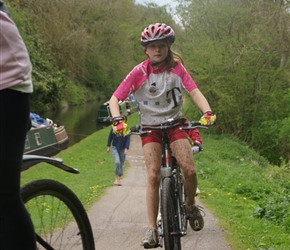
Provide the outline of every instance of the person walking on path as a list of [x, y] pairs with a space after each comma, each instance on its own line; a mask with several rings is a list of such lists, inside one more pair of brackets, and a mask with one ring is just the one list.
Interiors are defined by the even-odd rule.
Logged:
[[33, 90], [32, 82], [31, 78], [32, 66], [28, 52], [23, 40], [15, 23], [11, 18], [7, 9], [1, 0], [0, 1], [0, 250], [36, 250], [36, 240], [33, 225], [30, 217], [23, 203], [20, 193], [20, 174], [26, 134], [30, 126], [30, 96]]
[[[129, 149], [130, 143], [130, 136], [118, 135], [117, 136], [114, 132], [113, 134], [113, 128], [112, 128], [109, 133], [107, 143], [107, 153], [111, 152], [110, 151], [111, 146], [112, 144], [112, 154], [114, 159], [115, 165], [115, 178], [114, 185], [119, 186], [121, 186], [121, 177], [123, 174], [124, 165], [126, 157], [126, 155]], [[127, 121], [127, 116], [123, 115], [124, 120]]]
[[[212, 111], [208, 102], [184, 67], [182, 58], [170, 49], [175, 40], [175, 32], [171, 27], [163, 23], [157, 23], [148, 25], [141, 34], [140, 40], [148, 59], [142, 62], [131, 71], [121, 83], [112, 96], [110, 100], [110, 108], [112, 116], [113, 128], [116, 133], [123, 131], [127, 126], [122, 116], [120, 116], [119, 101], [124, 100], [133, 92], [138, 105], [141, 125], [159, 125], [164, 123], [169, 119], [178, 119], [182, 117], [183, 93], [185, 89], [190, 95], [193, 101], [202, 112], [203, 114], [200, 120], [202, 125], [212, 125], [216, 118]], [[140, 244], [146, 247], [155, 247], [158, 243], [158, 234], [156, 222], [158, 213], [159, 199], [159, 188], [161, 177], [160, 168], [161, 164], [162, 144], [162, 133], [159, 131], [152, 131], [141, 138], [145, 162], [147, 169], [147, 188], [146, 199], [149, 224], [149, 229]], [[179, 128], [176, 128], [169, 131], [170, 145], [173, 152], [182, 169], [185, 179], [185, 189], [187, 196], [185, 207], [189, 216], [189, 222], [192, 229], [196, 231], [200, 230], [204, 227], [204, 222], [198, 206], [195, 203], [195, 198], [197, 186], [197, 174], [192, 155], [187, 133]]]

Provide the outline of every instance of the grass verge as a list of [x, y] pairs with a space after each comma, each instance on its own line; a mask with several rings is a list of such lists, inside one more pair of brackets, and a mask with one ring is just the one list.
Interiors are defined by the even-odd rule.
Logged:
[[221, 227], [226, 230], [226, 238], [235, 250], [245, 249], [250, 250], [258, 249], [277, 250], [285, 250], [290, 249], [290, 176], [289, 168], [285, 167], [277, 167], [269, 165], [267, 161], [245, 145], [232, 137], [203, 134], [204, 145], [205, 151], [195, 156], [195, 160], [199, 176], [199, 187], [201, 190], [200, 198], [205, 205], [212, 210], [215, 216], [219, 219]]

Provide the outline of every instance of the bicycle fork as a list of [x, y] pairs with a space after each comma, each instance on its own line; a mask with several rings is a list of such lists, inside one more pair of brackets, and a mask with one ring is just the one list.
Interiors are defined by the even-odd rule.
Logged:
[[[178, 225], [178, 232], [172, 232], [172, 234], [181, 237], [185, 236], [187, 234], [186, 229], [186, 220], [184, 210], [185, 199], [184, 180], [183, 176], [181, 172], [179, 164], [178, 164], [176, 159], [173, 154], [167, 154], [168, 156], [166, 161], [169, 165], [171, 169], [171, 176], [174, 180], [174, 188], [175, 198], [176, 212], [175, 216], [177, 217]], [[164, 151], [168, 153], [166, 150]]]
[[176, 199], [177, 215], [176, 215], [178, 218], [179, 230], [178, 235], [181, 237], [185, 236], [187, 234], [186, 229], [186, 225], [185, 227], [186, 221], [186, 216], [184, 210], [185, 198], [184, 185], [183, 176], [180, 174], [179, 166], [177, 167], [176, 168], [176, 173], [172, 174], [175, 179], [175, 187]]

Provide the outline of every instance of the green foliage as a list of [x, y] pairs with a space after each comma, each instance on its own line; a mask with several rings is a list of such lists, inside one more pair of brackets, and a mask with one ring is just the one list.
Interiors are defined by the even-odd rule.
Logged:
[[199, 188], [201, 191], [200, 198], [205, 205], [211, 208], [219, 219], [220, 223], [224, 229], [228, 231], [227, 237], [233, 249], [276, 249], [283, 250], [289, 248], [289, 222], [290, 202], [289, 198], [290, 190], [290, 174], [288, 165], [280, 167], [270, 165], [266, 159], [260, 156], [254, 151], [233, 137], [212, 135], [207, 132], [202, 132], [203, 143], [204, 151], [194, 156], [199, 178]]
[[280, 196], [271, 198], [267, 200], [263, 200], [263, 203], [262, 203], [258, 206], [254, 208], [254, 216], [260, 218], [264, 218], [268, 220], [276, 222], [276, 223], [285, 228], [286, 231], [290, 233], [290, 195], [281, 196], [280, 194]]
[[279, 182], [281, 189], [277, 190], [275, 195], [273, 195], [274, 192], [270, 193], [268, 197], [260, 200], [258, 204], [254, 209], [254, 216], [258, 218], [263, 218], [274, 222], [282, 226], [288, 232], [290, 232], [290, 183], [289, 179], [290, 175], [290, 167], [288, 163], [282, 162], [281, 166], [279, 167], [274, 166], [268, 169], [267, 173], [268, 179], [272, 182], [272, 181]]
[[[171, 16], [165, 9], [153, 4], [147, 6], [137, 5], [131, 0], [109, 0], [85, 1], [67, 0], [61, 1], [53, 0], [49, 1], [43, 0], [24, 0], [20, 2], [16, 0], [10, 0], [10, 6], [14, 13], [20, 13], [22, 18], [17, 23], [22, 30], [23, 36], [31, 56], [34, 68], [35, 98], [35, 104], [33, 108], [39, 107], [42, 99], [43, 103], [41, 110], [50, 107], [57, 107], [63, 98], [70, 97], [65, 102], [75, 105], [88, 100], [92, 95], [71, 96], [78, 92], [76, 85], [82, 84], [89, 93], [95, 92], [97, 96], [105, 95], [109, 97], [121, 81], [134, 66], [146, 57], [139, 41], [141, 30], [150, 23], [156, 22], [156, 15], [160, 21], [174, 24]], [[61, 95], [65, 90], [70, 93]]]
[[[289, 17], [289, 1], [255, 1], [243, 0], [239, 1], [217, 0], [178, 0], [179, 5], [176, 10], [159, 7], [153, 2], [146, 5], [137, 5], [131, 0], [99, 0], [93, 1], [59, 0], [8, 0], [8, 6], [18, 26], [30, 53], [33, 66], [33, 80], [35, 88], [33, 96], [33, 111], [37, 112], [49, 108], [57, 108], [61, 103], [78, 104], [102, 96], [108, 98], [133, 67], [146, 58], [143, 48], [139, 41], [141, 31], [150, 23], [164, 22], [172, 26], [176, 33], [176, 40], [172, 48], [182, 55], [187, 69], [194, 79], [217, 115], [217, 123], [210, 133], [231, 134], [244, 141], [257, 150], [274, 164], [280, 164], [284, 160], [289, 161], [290, 141], [289, 137], [290, 89], [290, 65], [289, 54], [290, 48]], [[192, 103], [186, 100], [185, 113], [188, 118], [195, 119], [201, 115]]]
[[[196, 1], [180, 1], [179, 12], [186, 36], [182, 40], [181, 51], [186, 63], [185, 65], [210, 103], [217, 116], [216, 129], [218, 133], [226, 133], [234, 135], [248, 143], [275, 164], [280, 164], [280, 157], [289, 160], [289, 147], [290, 143], [288, 135], [290, 125], [289, 120], [290, 107], [289, 102], [289, 77], [287, 77], [289, 70], [289, 55], [284, 53], [284, 49], [289, 50], [290, 33], [284, 31], [285, 20], [289, 23], [290, 19], [289, 13], [285, 12], [285, 8], [281, 8], [277, 4], [263, 1], [256, 2], [246, 1]], [[187, 104], [186, 112], [197, 114], [193, 109]], [[275, 20], [267, 17], [276, 16]]]
[[69, 84], [71, 85], [67, 85], [67, 86], [64, 90], [64, 94], [65, 100], [68, 100], [68, 104], [71, 105], [75, 105], [85, 103], [85, 102], [87, 99], [87, 95], [89, 95], [89, 93], [87, 89], [83, 86], [79, 84]]
[[32, 109], [36, 112], [41, 112], [48, 109], [59, 108], [63, 97], [63, 92], [66, 85], [63, 73], [58, 71], [54, 73], [48, 74], [40, 74], [35, 70], [33, 74], [34, 91], [32, 97]]
[[26, 17], [26, 13], [22, 11], [16, 11], [12, 7], [8, 9], [11, 11], [11, 15], [13, 19], [17, 25], [22, 36], [25, 41], [26, 46], [29, 52], [31, 61], [33, 66], [32, 79], [33, 81], [34, 91], [32, 95], [32, 111], [38, 113], [48, 109], [60, 107], [59, 106], [63, 98], [63, 91], [67, 81], [67, 75], [64, 69], [60, 69], [56, 66], [56, 62], [49, 47], [46, 47], [44, 41], [40, 38], [35, 30], [35, 26], [32, 21], [31, 17]]

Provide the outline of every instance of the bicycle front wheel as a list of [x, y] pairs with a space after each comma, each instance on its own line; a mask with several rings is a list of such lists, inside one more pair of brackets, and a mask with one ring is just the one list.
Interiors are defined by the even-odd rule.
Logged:
[[47, 249], [51, 250], [52, 249], [65, 250], [69, 249], [80, 250], [94, 250], [95, 248], [93, 235], [91, 225], [86, 212], [82, 204], [76, 195], [67, 187], [61, 183], [53, 180], [37, 180], [27, 184], [21, 188], [21, 192], [22, 198], [34, 224], [37, 241], [37, 250]]
[[165, 250], [180, 250], [181, 248], [181, 241], [179, 232], [178, 219], [175, 199], [174, 180], [173, 178], [169, 177], [165, 177], [162, 182], [161, 199], [161, 211], [163, 222], [163, 230], [164, 244]]

